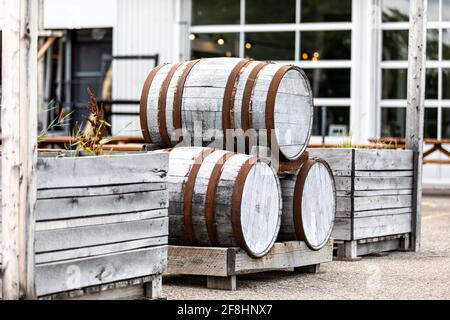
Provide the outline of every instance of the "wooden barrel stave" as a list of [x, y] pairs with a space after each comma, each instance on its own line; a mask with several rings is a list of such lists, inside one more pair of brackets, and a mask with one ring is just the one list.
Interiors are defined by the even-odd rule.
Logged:
[[159, 130], [158, 121], [159, 123], [158, 114], [158, 106], [161, 87], [171, 68], [174, 64], [166, 64], [158, 71], [154, 77], [148, 94], [147, 103], [147, 117], [149, 133], [151, 138], [152, 143], [158, 144], [164, 146]]
[[319, 250], [325, 245], [331, 235], [334, 222], [336, 207], [336, 195], [334, 178], [331, 169], [325, 161], [320, 159], [310, 160], [306, 161], [297, 174], [286, 175], [281, 178], [281, 184], [283, 204], [283, 212], [278, 240], [283, 241], [301, 240], [306, 242], [309, 247], [314, 250]]

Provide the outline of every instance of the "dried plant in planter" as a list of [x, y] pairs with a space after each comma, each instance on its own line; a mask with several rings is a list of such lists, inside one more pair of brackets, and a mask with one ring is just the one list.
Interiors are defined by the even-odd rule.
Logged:
[[77, 123], [75, 127], [74, 144], [71, 146], [76, 146], [78, 151], [84, 151], [92, 155], [99, 155], [103, 154], [103, 145], [110, 141], [104, 137], [104, 136], [108, 127], [112, 126], [104, 120], [104, 108], [103, 104], [99, 105], [96, 97], [92, 91], [88, 88], [87, 90], [89, 98], [88, 108], [90, 112], [90, 116], [84, 118], [87, 122], [84, 131]]

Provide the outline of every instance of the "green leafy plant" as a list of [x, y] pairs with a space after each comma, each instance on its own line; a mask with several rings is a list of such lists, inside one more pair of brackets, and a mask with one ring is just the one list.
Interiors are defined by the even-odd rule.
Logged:
[[349, 136], [344, 138], [340, 143], [335, 146], [338, 148], [351, 148], [355, 147], [352, 140], [352, 135], [350, 134]]

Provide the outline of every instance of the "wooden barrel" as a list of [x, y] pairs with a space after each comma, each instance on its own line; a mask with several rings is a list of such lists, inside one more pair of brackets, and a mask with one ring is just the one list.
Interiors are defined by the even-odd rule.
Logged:
[[309, 159], [302, 166], [296, 175], [286, 175], [280, 179], [283, 199], [283, 211], [279, 236], [279, 241], [289, 241], [296, 240], [305, 241], [309, 248], [313, 250], [319, 250], [324, 246], [330, 237], [334, 223], [336, 207], [336, 195], [334, 178], [331, 170], [327, 162], [321, 159]]
[[272, 167], [252, 156], [208, 148], [196, 147], [180, 147], [171, 149], [168, 175], [169, 203], [169, 243], [199, 246], [217, 246], [224, 247], [235, 246], [243, 248], [251, 257], [262, 257], [271, 249], [277, 237], [281, 218], [281, 191], [278, 177]]
[[[141, 98], [140, 118], [142, 130], [146, 141], [168, 148], [173, 146], [179, 141], [174, 134], [175, 129], [182, 129], [184, 138], [193, 137], [195, 123], [201, 124], [203, 132], [214, 130], [215, 137], [227, 138], [224, 129], [242, 129], [241, 133], [251, 129], [268, 131], [262, 133], [269, 146], [280, 149], [280, 160], [287, 162], [299, 159], [305, 149], [310, 138], [313, 118], [313, 98], [309, 82], [303, 71], [297, 66], [255, 61], [236, 58], [211, 58], [172, 64], [160, 65], [151, 71], [143, 87]], [[203, 141], [203, 146], [209, 146], [211, 141]], [[275, 139], [270, 139], [272, 134]]]

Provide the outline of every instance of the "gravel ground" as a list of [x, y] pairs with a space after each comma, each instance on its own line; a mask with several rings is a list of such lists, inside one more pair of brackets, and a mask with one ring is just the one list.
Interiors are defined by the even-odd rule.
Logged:
[[450, 299], [450, 197], [424, 197], [423, 202], [422, 247], [419, 253], [403, 252], [396, 252], [367, 256], [358, 261], [348, 262], [335, 261], [321, 265], [319, 274], [297, 274], [290, 272], [270, 272], [238, 277], [238, 290], [234, 292], [205, 289], [206, 281], [205, 277], [168, 276], [163, 279], [163, 293], [169, 299]]

